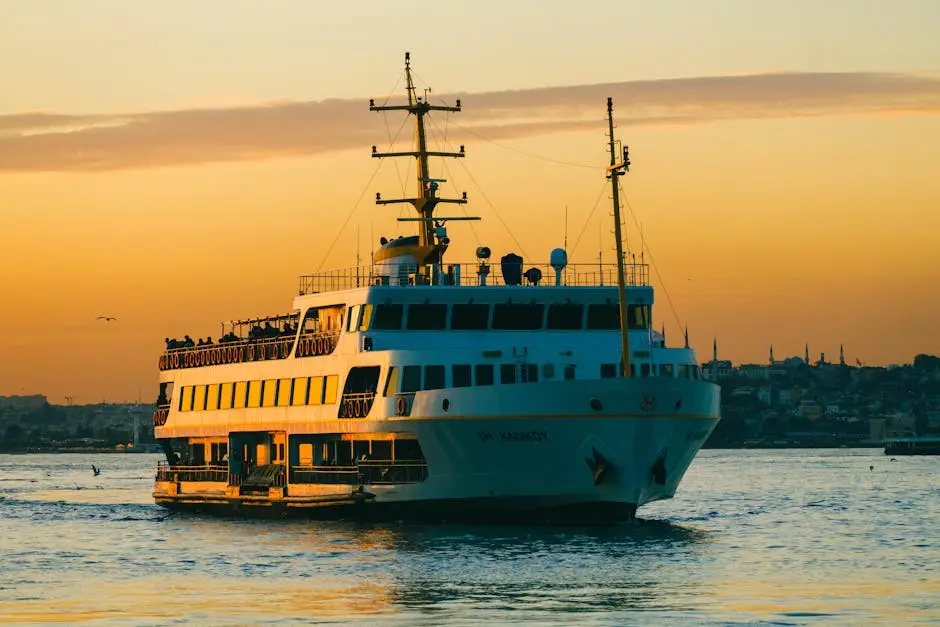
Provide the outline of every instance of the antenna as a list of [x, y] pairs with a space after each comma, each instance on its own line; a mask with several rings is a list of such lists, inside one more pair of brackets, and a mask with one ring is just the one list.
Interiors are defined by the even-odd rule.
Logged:
[[609, 132], [610, 165], [608, 169], [612, 189], [617, 266], [618, 289], [622, 350], [622, 377], [632, 377], [631, 371], [627, 313], [628, 309], [626, 294], [624, 268], [624, 257], [621, 227], [619, 196], [619, 177], [625, 174], [629, 169], [628, 148], [624, 147], [622, 152], [623, 158], [622, 162], [617, 163], [616, 143], [614, 134], [612, 98], [608, 97], [607, 101]]

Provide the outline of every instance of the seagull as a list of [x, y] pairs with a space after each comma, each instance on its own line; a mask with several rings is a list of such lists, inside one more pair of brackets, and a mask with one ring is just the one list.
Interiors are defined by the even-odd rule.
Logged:
[[100, 469], [98, 468], [93, 464], [92, 465], [92, 469], [95, 477], [99, 476], [100, 472]]
[[105, 322], [116, 321], [118, 321], [116, 317], [103, 316], [99, 316], [95, 319], [98, 320], [104, 320]]

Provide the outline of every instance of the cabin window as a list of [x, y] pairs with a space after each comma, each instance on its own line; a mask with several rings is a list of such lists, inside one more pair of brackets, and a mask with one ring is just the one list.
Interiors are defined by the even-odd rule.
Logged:
[[406, 326], [410, 330], [442, 330], [446, 328], [446, 323], [447, 305], [443, 304], [412, 304], [408, 306], [408, 314]]
[[522, 376], [521, 381], [524, 383], [528, 382], [530, 383], [538, 381], [538, 364], [524, 364], [521, 369], [521, 374]]
[[679, 378], [693, 379], [692, 371], [693, 367], [689, 365], [685, 364], [679, 364], [678, 367], [678, 374]]
[[642, 330], [650, 329], [650, 305], [628, 305], [628, 315], [629, 329]]
[[569, 303], [563, 304], [552, 304], [548, 306], [547, 328], [554, 330], [577, 330], [582, 328], [583, 315], [584, 305]]
[[361, 307], [358, 327], [359, 331], [368, 331], [372, 319], [373, 305], [367, 304]]
[[673, 364], [660, 364], [660, 376], [663, 377], [673, 378], [674, 374]]
[[324, 404], [335, 404], [336, 400], [338, 384], [338, 375], [329, 375], [325, 377], [324, 386], [324, 396], [323, 394]]
[[445, 367], [442, 365], [431, 365], [425, 366], [424, 387], [425, 390], [429, 390], [442, 389], [446, 387], [445, 380]]
[[265, 380], [263, 383], [262, 402], [262, 406], [267, 407], [272, 407], [276, 405], [277, 386], [278, 382], [275, 378], [270, 380]]
[[182, 393], [180, 398], [180, 402], [179, 411], [187, 412], [192, 410], [193, 394], [193, 390], [192, 386], [184, 386], [182, 389]]
[[248, 382], [248, 387], [247, 408], [256, 408], [261, 406], [262, 394], [262, 381], [257, 380]]
[[206, 407], [206, 385], [199, 385], [194, 387], [193, 404], [193, 411], [203, 411]]
[[574, 380], [576, 377], [576, 368], [575, 364], [567, 364], [564, 368], [564, 380]]
[[223, 410], [232, 408], [234, 388], [234, 383], [229, 382], [227, 383], [222, 383], [220, 389], [220, 397], [219, 408]]
[[372, 322], [372, 330], [400, 330], [402, 325], [403, 313], [403, 305], [399, 304], [379, 304], [375, 306], [375, 313]]
[[309, 405], [321, 405], [323, 401], [324, 379], [321, 375], [317, 377], [311, 377], [309, 381], [308, 402]]
[[248, 382], [244, 381], [239, 381], [235, 383], [234, 390], [234, 396], [233, 407], [237, 409], [246, 407], [248, 386]]
[[421, 366], [406, 366], [403, 368], [402, 379], [402, 384], [401, 391], [404, 393], [410, 393], [419, 391], [421, 388]]
[[291, 386], [292, 380], [288, 378], [286, 379], [278, 379], [278, 386], [276, 404], [280, 407], [284, 407], [289, 406], [291, 398]]
[[493, 323], [493, 329], [506, 330], [537, 330], [542, 328], [545, 305], [539, 304], [508, 304], [494, 304]]
[[454, 304], [452, 307], [450, 328], [454, 330], [484, 330], [488, 328], [489, 314], [489, 304], [470, 304]]
[[210, 411], [219, 409], [219, 396], [220, 384], [211, 384], [207, 386], [206, 405], [206, 410]]
[[502, 364], [500, 367], [500, 384], [512, 384], [516, 383], [516, 368], [515, 364]]
[[347, 316], [345, 328], [346, 331], [349, 332], [352, 330], [352, 319], [357, 318], [358, 310], [358, 306], [352, 306], [349, 310], [349, 315]]
[[313, 443], [299, 443], [298, 460], [298, 465], [303, 466], [313, 466]]
[[472, 385], [472, 380], [471, 365], [452, 365], [452, 386], [456, 388], [459, 387], [468, 387]]
[[494, 384], [494, 368], [492, 364], [479, 364], [475, 366], [475, 384], [478, 386], [489, 386]]
[[587, 328], [593, 330], [620, 330], [620, 324], [619, 304], [593, 304], [588, 306], [587, 323]]
[[294, 379], [291, 397], [291, 405], [296, 406], [302, 406], [307, 404], [307, 394], [309, 386], [309, 378], [308, 377]]
[[394, 395], [397, 391], [398, 387], [399, 369], [397, 366], [390, 366], [383, 394], [385, 396]]
[[651, 364], [646, 363], [641, 364], [640, 373], [642, 377], [647, 377], [651, 376]]
[[618, 375], [618, 364], [608, 363], [600, 365], [600, 378], [616, 378]]

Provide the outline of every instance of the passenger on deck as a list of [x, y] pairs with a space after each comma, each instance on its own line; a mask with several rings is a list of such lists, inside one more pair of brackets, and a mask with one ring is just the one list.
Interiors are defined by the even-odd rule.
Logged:
[[263, 337], [264, 333], [262, 329], [259, 325], [254, 325], [250, 330], [249, 334], [249, 338], [254, 339]]
[[195, 344], [191, 337], [187, 335], [184, 336], [184, 340], [182, 343], [182, 347], [191, 347], [195, 346]]
[[264, 333], [264, 337], [270, 338], [271, 337], [278, 337], [278, 332], [276, 328], [272, 326], [269, 321], [265, 323]]
[[208, 345], [212, 345], [213, 343], [211, 336], [207, 336], [207, 338], [205, 344]]
[[197, 346], [203, 346], [204, 344], [204, 342], [202, 338], [199, 338], [197, 344]]

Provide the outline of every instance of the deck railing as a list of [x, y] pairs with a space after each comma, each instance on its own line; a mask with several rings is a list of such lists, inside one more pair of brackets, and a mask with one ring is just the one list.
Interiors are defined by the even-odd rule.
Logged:
[[159, 359], [159, 370], [166, 370], [238, 363], [264, 360], [285, 359], [290, 356], [293, 351], [295, 335], [267, 338], [249, 339], [240, 341], [170, 349], [164, 352]]
[[213, 482], [227, 483], [229, 478], [227, 465], [212, 464], [199, 466], [187, 465], [172, 465], [166, 462], [158, 462], [156, 474], [156, 481]]
[[[306, 294], [353, 289], [360, 287], [380, 285], [403, 286], [427, 285], [444, 286], [478, 286], [484, 284], [492, 286], [507, 285], [500, 263], [460, 263], [429, 266], [419, 275], [417, 266], [403, 266], [391, 271], [388, 266], [370, 265], [349, 267], [301, 276], [299, 282], [299, 294]], [[563, 269], [560, 276], [560, 286], [617, 286], [617, 264], [570, 264]], [[527, 285], [556, 286], [556, 273], [550, 264], [535, 264], [523, 264], [517, 285]], [[625, 281], [628, 286], [649, 286], [649, 266], [644, 263], [626, 263], [625, 268]], [[539, 279], [537, 283], [527, 278], [531, 269], [538, 270]]]
[[378, 485], [417, 483], [425, 480], [429, 474], [426, 462], [415, 460], [364, 460], [355, 465], [339, 466], [291, 466], [290, 471], [290, 482], [298, 484]]

